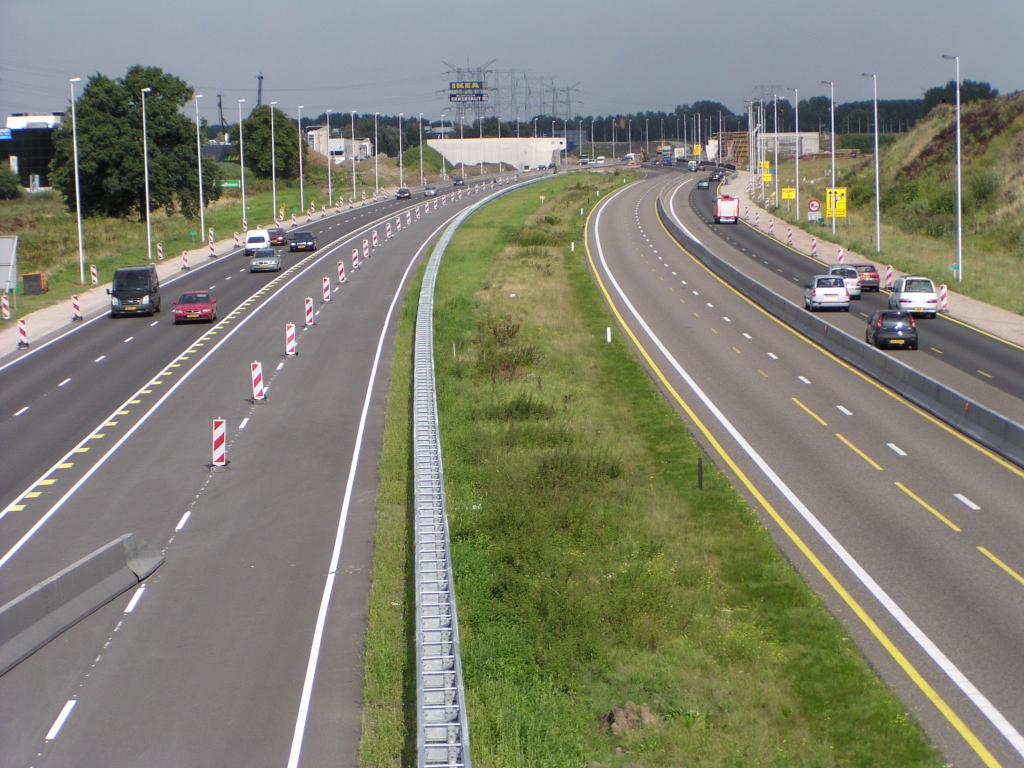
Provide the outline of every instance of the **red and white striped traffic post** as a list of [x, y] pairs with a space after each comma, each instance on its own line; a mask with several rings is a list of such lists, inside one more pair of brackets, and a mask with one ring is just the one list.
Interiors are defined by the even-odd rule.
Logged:
[[939, 287], [939, 298], [940, 312], [949, 313], [948, 298], [948, 292], [947, 285], [941, 284]]
[[393, 235], [392, 230], [392, 226], [390, 222], [387, 222], [385, 229], [386, 239], [391, 239]]
[[286, 357], [292, 358], [297, 356], [297, 347], [295, 329], [295, 325], [292, 323], [286, 323]]
[[759, 228], [760, 211], [755, 211], [755, 226]]
[[215, 418], [213, 421], [212, 446], [212, 467], [223, 467], [227, 465], [226, 454], [226, 421], [223, 419]]
[[72, 312], [73, 314], [72, 321], [82, 321], [83, 318], [80, 307], [79, 298], [77, 294], [72, 296]]
[[207, 241], [212, 245], [215, 239], [214, 234], [214, 228], [210, 227], [208, 230], [208, 234]]
[[352, 266], [353, 270], [360, 269], [359, 258], [359, 254], [357, 248], [352, 248]]
[[420, 220], [421, 216], [421, 206], [417, 206], [415, 210], [415, 216], [416, 220]]
[[324, 276], [322, 279], [322, 286], [323, 302], [326, 303], [330, 302], [332, 298], [331, 294], [332, 290], [331, 282], [329, 276]]
[[837, 253], [837, 262], [840, 264], [844, 264], [844, 251], [840, 246]]
[[5, 292], [0, 299], [0, 312], [3, 320], [8, 322], [11, 318], [10, 305], [8, 296]]
[[29, 346], [27, 331], [27, 327], [25, 318], [20, 318], [18, 322], [19, 334], [19, 341], [16, 348], [28, 348]]
[[411, 225], [412, 221], [412, 214], [411, 210], [407, 210], [406, 213], [406, 223], [407, 225]]
[[214, 237], [214, 232], [213, 228], [210, 228], [208, 241], [209, 245], [209, 258], [216, 258], [216, 249]]
[[321, 218], [327, 217], [326, 216], [326, 204], [322, 204], [321, 209]]
[[253, 404], [266, 402], [266, 394], [263, 382], [262, 366], [260, 362], [255, 361], [250, 364], [253, 395]]
[[438, 202], [436, 198], [433, 201], [433, 209], [436, 210], [438, 209]]
[[98, 267], [93, 263], [90, 267], [90, 276], [92, 285], [99, 285], [98, 271]]
[[308, 224], [312, 222], [312, 209], [313, 211], [312, 207], [310, 210], [307, 210], [306, 215], [306, 223]]
[[374, 229], [371, 234], [372, 245], [375, 250], [379, 246], [379, 241], [377, 231], [378, 230]]
[[892, 287], [893, 268], [891, 265], [886, 265], [886, 271], [885, 286], [887, 289]]
[[183, 271], [187, 271], [190, 269], [188, 261], [188, 255], [187, 251], [182, 251], [182, 264], [181, 268]]
[[768, 222], [768, 232], [770, 236], [774, 236], [774, 219], [769, 219]]
[[448, 200], [448, 196], [446, 195], [442, 197], [441, 205], [446, 207]]
[[396, 216], [395, 221], [396, 226], [397, 230], [401, 231], [401, 216], [399, 215], [400, 216]]
[[162, 261], [164, 257], [163, 244], [158, 242], [157, 245], [157, 254], [158, 260]]
[[337, 263], [339, 284], [343, 284], [347, 283], [347, 278], [345, 274], [345, 270], [343, 261], [339, 260]]
[[238, 249], [241, 245], [241, 241], [239, 232], [234, 232], [234, 247]]
[[817, 257], [817, 239], [814, 237], [812, 237], [811, 244], [811, 254], [813, 257]]
[[336, 205], [336, 213], [340, 213], [343, 202], [343, 197], [341, 196], [340, 195]]
[[315, 325], [313, 306], [313, 301], [311, 297], [307, 297], [304, 299], [305, 311], [305, 326], [310, 327]]
[[370, 258], [370, 249], [368, 241], [364, 238], [362, 241], [362, 255], [364, 260]]
[[792, 227], [787, 227], [787, 243], [791, 248], [793, 245], [793, 231]]
[[749, 206], [744, 206], [744, 219], [748, 221], [749, 221]]
[[297, 226], [297, 218], [295, 213], [294, 212], [291, 216], [291, 225], [293, 228]]

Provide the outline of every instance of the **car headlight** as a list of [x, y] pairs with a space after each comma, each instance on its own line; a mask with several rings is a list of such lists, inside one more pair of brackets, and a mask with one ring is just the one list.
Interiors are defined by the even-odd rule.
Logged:
[[143, 298], [141, 303], [144, 305], [148, 305], [150, 302], [150, 295], [146, 294]]
[[113, 297], [112, 296], [111, 301], [112, 306], [120, 306], [120, 303], [117, 297]]

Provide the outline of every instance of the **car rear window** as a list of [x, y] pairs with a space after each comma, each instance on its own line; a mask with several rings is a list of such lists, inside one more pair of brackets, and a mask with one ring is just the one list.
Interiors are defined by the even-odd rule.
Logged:
[[906, 317], [886, 315], [883, 315], [881, 328], [889, 330], [895, 330], [903, 328], [910, 328], [910, 322]]
[[855, 268], [858, 272], [863, 273], [871, 273], [877, 271], [874, 266], [870, 265], [857, 265]]
[[934, 288], [930, 279], [921, 278], [923, 279], [910, 279], [906, 281], [904, 289], [905, 292], [934, 292]]
[[857, 271], [851, 268], [834, 268], [830, 270], [830, 274], [839, 275], [845, 277], [855, 278], [858, 277]]
[[825, 287], [829, 288], [836, 287], [844, 287], [844, 283], [842, 279], [838, 277], [825, 277], [823, 278], [819, 278], [817, 282], [817, 287]]

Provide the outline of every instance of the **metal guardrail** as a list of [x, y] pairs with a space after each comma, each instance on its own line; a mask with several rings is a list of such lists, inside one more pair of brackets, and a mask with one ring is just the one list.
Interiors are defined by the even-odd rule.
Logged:
[[434, 289], [441, 260], [454, 233], [469, 215], [498, 196], [547, 178], [543, 177], [505, 187], [485, 197], [462, 212], [446, 229], [435, 248], [426, 268], [420, 293], [415, 334], [413, 388], [413, 439], [415, 526], [415, 619], [417, 694], [417, 751], [419, 768], [471, 768], [469, 738], [446, 505], [436, 395], [433, 344]]

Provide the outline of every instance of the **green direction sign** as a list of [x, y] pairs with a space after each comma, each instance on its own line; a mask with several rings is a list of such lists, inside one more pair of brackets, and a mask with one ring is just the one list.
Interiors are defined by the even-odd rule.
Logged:
[[959, 265], [955, 263], [949, 265], [949, 270], [953, 272], [955, 272], [959, 271]]
[[197, 236], [198, 235], [198, 231], [196, 230], [190, 230], [190, 232], [189, 234], [193, 237]]
[[221, 189], [240, 189], [240, 180], [234, 179], [230, 179], [226, 180], [221, 180]]

